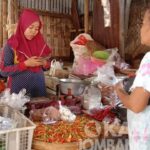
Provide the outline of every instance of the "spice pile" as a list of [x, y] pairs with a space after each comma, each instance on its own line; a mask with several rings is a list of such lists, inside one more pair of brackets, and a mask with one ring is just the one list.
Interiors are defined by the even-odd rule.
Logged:
[[[34, 132], [34, 140], [43, 141], [41, 142], [58, 143], [63, 143], [74, 142], [78, 142], [79, 140], [83, 140], [91, 137], [95, 137], [100, 135], [97, 130], [97, 125], [95, 124], [99, 123], [89, 118], [85, 115], [80, 115], [82, 116], [77, 116], [77, 117], [75, 121], [76, 122], [70, 123], [62, 121], [60, 121], [54, 124], [50, 125], [45, 125], [41, 123], [38, 123], [36, 128]], [[101, 126], [100, 122], [99, 125]]]

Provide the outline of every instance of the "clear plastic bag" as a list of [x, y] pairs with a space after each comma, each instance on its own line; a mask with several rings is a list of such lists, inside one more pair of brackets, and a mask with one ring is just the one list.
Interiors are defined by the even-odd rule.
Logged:
[[101, 82], [102, 84], [109, 85], [114, 85], [116, 82], [116, 77], [114, 71], [113, 63], [106, 63], [106, 64], [99, 68], [97, 70], [95, 73], [97, 77], [94, 79], [94, 82]]
[[40, 109], [34, 109], [30, 111], [30, 119], [34, 121], [40, 121], [44, 123], [45, 124], [50, 124], [54, 123], [59, 120], [60, 120], [60, 115], [59, 110], [52, 106], [51, 106], [49, 107], [48, 107]]
[[123, 60], [118, 52], [118, 48], [110, 48], [112, 49], [108, 49], [105, 51], [109, 52], [110, 55], [107, 61], [108, 62], [114, 62], [114, 66], [119, 69], [127, 69], [131, 66], [128, 64]]
[[49, 75], [53, 77], [55, 77], [56, 71], [57, 70], [63, 70], [63, 68], [61, 62], [57, 61], [55, 60], [57, 59], [53, 59], [51, 62], [51, 66], [49, 71]]
[[12, 93], [12, 95], [9, 88], [8, 88], [6, 89], [5, 90], [5, 91], [1, 93], [0, 98], [0, 102], [1, 104], [5, 104], [11, 106], [11, 107], [16, 109], [18, 110], [22, 110], [24, 108], [24, 104], [30, 101], [30, 97], [29, 97], [25, 95], [26, 93], [26, 89], [19, 90], [21, 91], [17, 94], [16, 93]]
[[83, 105], [84, 109], [91, 110], [89, 109], [100, 108], [102, 107], [101, 98], [102, 97], [101, 94], [100, 90], [93, 85], [89, 85], [91, 86], [87, 86], [84, 91], [83, 96]]
[[113, 106], [120, 102], [120, 101], [115, 91], [114, 92], [114, 87], [113, 87], [118, 81], [118, 80], [115, 74], [113, 65], [110, 61], [110, 63], [108, 63], [104, 65], [100, 68], [98, 68], [96, 72], [97, 76], [94, 80], [94, 82], [98, 83], [98, 86], [102, 94], [103, 100], [103, 104], [107, 105], [111, 105]]
[[76, 115], [72, 113], [69, 109], [70, 108], [65, 107], [67, 106], [62, 106], [60, 100], [59, 103], [59, 111], [61, 116], [61, 120], [69, 122], [74, 122], [76, 118]]
[[0, 130], [9, 130], [15, 128], [16, 128], [17, 124], [18, 123], [14, 120], [10, 118], [0, 116]]
[[43, 111], [43, 116], [42, 117], [43, 123], [48, 124], [54, 123], [59, 120], [60, 120], [60, 113], [58, 109], [57, 109], [52, 106], [45, 108], [44, 113]]

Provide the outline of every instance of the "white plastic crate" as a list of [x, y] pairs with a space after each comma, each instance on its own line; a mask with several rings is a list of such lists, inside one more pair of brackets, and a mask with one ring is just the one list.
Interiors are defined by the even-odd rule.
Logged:
[[17, 124], [16, 128], [8, 130], [0, 130], [0, 150], [31, 150], [33, 134], [33, 132], [36, 126], [35, 125], [35, 124], [18, 111], [8, 106], [4, 105], [0, 105], [0, 116], [5, 117], [11, 118], [17, 122]]

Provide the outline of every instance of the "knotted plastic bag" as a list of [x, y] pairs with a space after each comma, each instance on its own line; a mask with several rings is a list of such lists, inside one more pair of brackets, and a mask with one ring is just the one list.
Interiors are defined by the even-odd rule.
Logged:
[[61, 64], [58, 60], [57, 62], [56, 59], [53, 59], [51, 62], [51, 67], [49, 73], [50, 76], [54, 77], [56, 73], [56, 70], [62, 70], [63, 69]]

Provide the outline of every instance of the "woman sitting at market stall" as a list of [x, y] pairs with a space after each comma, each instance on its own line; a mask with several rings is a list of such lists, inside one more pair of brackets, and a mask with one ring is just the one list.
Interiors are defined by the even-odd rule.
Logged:
[[48, 68], [50, 65], [49, 60], [48, 60], [50, 56], [52, 51], [47, 45], [44, 40], [42, 34], [41, 36], [40, 30], [42, 26], [39, 16], [33, 11], [29, 9], [24, 9], [21, 15], [17, 26], [16, 33], [9, 38], [2, 52], [1, 61], [0, 63], [1, 75], [9, 78], [8, 79], [7, 87], [11, 89], [11, 92], [18, 93], [21, 89], [25, 88], [29, 96], [33, 97], [46, 96], [46, 91], [44, 75], [43, 68]]
[[[127, 118], [128, 116], [128, 128], [129, 138], [130, 150], [150, 150], [150, 120], [149, 122], [150, 116], [150, 105], [148, 104], [150, 100], [150, 52], [147, 52], [143, 59], [142, 60], [139, 68], [136, 75], [135, 79], [131, 88], [131, 93], [130, 95], [126, 93], [122, 87], [122, 83], [118, 83], [115, 87], [117, 93], [119, 97], [123, 104], [127, 107], [128, 111]], [[150, 46], [150, 9], [148, 10], [147, 10], [144, 16], [143, 24], [141, 28], [141, 43]]]

